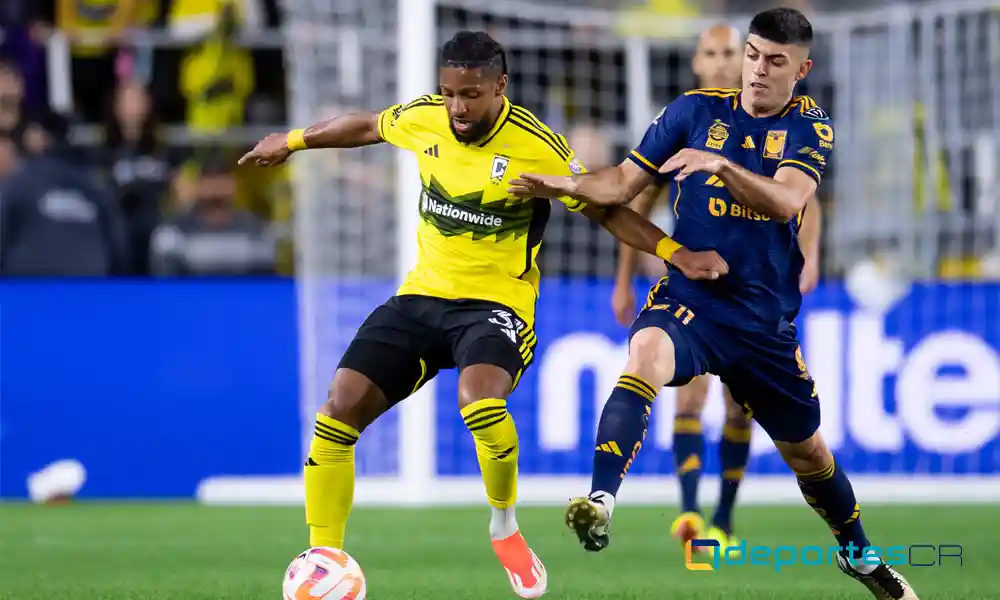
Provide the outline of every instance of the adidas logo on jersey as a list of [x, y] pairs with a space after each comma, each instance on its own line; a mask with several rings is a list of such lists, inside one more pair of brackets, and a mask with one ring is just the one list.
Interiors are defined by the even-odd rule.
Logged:
[[706, 180], [705, 185], [716, 187], [724, 187], [724, 183], [722, 181], [717, 175], [712, 175]]
[[423, 154], [433, 157], [439, 157], [439, 146], [436, 144], [424, 150]]
[[755, 149], [755, 145], [751, 136], [746, 136], [745, 140], [741, 147], [744, 149], [752, 150]]

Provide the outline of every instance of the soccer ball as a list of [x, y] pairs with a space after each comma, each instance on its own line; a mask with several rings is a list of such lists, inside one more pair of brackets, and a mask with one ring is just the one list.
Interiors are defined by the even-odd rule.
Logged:
[[313, 547], [298, 555], [291, 563], [285, 573], [283, 584], [283, 600], [364, 600], [366, 596], [366, 581], [360, 566], [352, 557], [342, 550], [329, 547]]

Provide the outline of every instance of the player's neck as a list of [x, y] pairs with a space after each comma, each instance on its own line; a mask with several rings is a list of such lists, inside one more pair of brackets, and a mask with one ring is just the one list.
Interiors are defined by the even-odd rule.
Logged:
[[506, 101], [505, 96], [501, 96], [500, 99], [492, 109], [489, 115], [490, 128], [487, 131], [492, 131], [496, 126], [498, 120], [503, 113]]
[[745, 94], [740, 93], [740, 105], [747, 114], [754, 118], [765, 118], [775, 116], [781, 113], [792, 99], [791, 95], [781, 104], [773, 108], [757, 107], [753, 106]]

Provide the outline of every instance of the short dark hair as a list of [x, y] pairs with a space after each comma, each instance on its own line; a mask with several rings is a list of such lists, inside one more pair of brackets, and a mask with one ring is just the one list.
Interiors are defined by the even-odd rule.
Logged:
[[503, 74], [507, 74], [507, 67], [506, 54], [502, 46], [485, 32], [464, 30], [456, 33], [442, 48], [441, 57], [442, 66], [458, 68], [478, 68], [495, 69]]
[[813, 30], [811, 24], [804, 14], [794, 8], [776, 8], [761, 12], [754, 16], [750, 24], [749, 33], [779, 44], [790, 44], [802, 46], [809, 46], [813, 39]]

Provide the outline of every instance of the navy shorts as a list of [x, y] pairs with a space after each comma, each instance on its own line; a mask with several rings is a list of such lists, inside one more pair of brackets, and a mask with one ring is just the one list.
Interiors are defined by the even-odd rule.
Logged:
[[338, 367], [357, 371], [369, 378], [384, 394], [392, 406], [414, 393], [441, 370], [484, 364], [499, 366], [510, 374], [514, 387], [532, 362], [537, 339], [533, 331], [512, 309], [496, 303], [472, 299], [452, 300], [416, 295], [402, 295], [393, 297], [373, 311], [361, 326], [342, 358]]
[[815, 385], [806, 368], [794, 327], [790, 324], [774, 333], [739, 330], [719, 324], [696, 314], [696, 310], [660, 294], [640, 313], [631, 327], [630, 336], [645, 328], [659, 328], [669, 335], [675, 347], [675, 375], [668, 387], [683, 386], [696, 376], [708, 373], [716, 374], [729, 388], [735, 401], [743, 406], [746, 414], [758, 422], [774, 441], [801, 442], [815, 433], [820, 423], [820, 404]]

